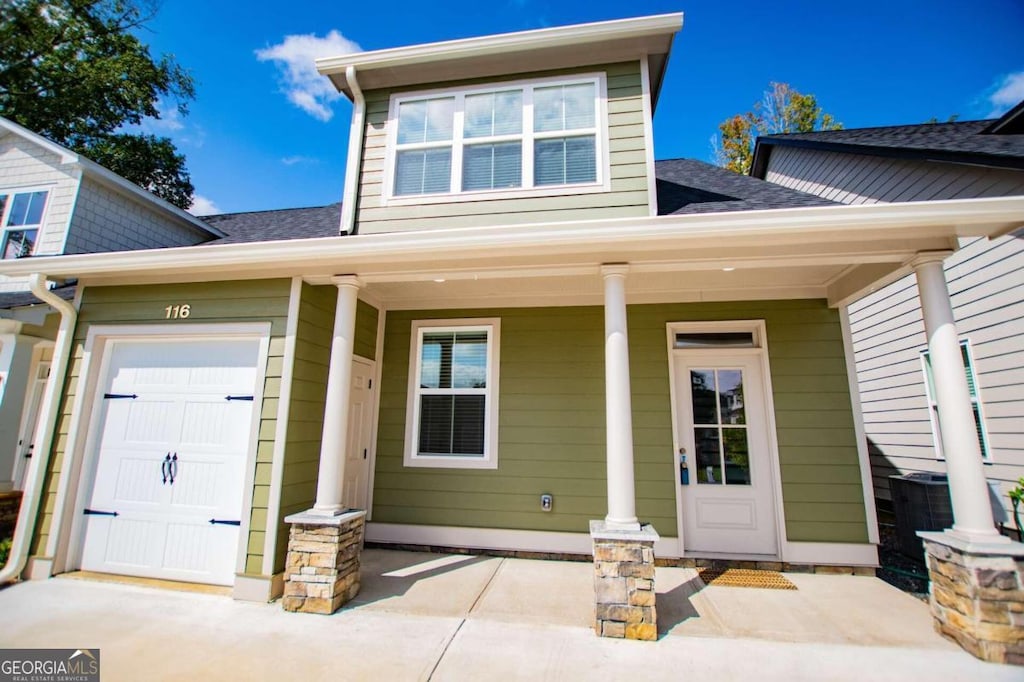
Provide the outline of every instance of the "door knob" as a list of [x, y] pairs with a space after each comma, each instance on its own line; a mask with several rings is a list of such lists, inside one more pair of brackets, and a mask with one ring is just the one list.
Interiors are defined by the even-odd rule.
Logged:
[[686, 448], [684, 447], [680, 447], [679, 450], [679, 454], [686, 454]]

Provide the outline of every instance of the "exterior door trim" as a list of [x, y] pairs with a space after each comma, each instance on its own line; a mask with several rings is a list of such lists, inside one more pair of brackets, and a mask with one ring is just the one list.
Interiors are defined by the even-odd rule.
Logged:
[[670, 386], [670, 401], [673, 448], [670, 454], [671, 468], [675, 489], [678, 557], [686, 557], [683, 518], [682, 486], [678, 482], [679, 473], [678, 454], [682, 441], [678, 421], [679, 389], [676, 385], [675, 359], [681, 355], [688, 354], [697, 356], [708, 351], [674, 349], [675, 334], [681, 332], [698, 333], [721, 332], [752, 332], [755, 348], [729, 348], [722, 351], [734, 355], [754, 355], [759, 359], [762, 376], [763, 401], [765, 412], [771, 488], [774, 504], [777, 556], [781, 556], [786, 543], [786, 537], [774, 401], [769, 362], [766, 327], [764, 320], [732, 320], [728, 321], [688, 321], [670, 322], [666, 324], [667, 355]]
[[259, 339], [254, 400], [255, 416], [250, 426], [239, 534], [239, 544], [236, 556], [236, 573], [244, 573], [250, 528], [251, 511], [261, 410], [269, 352], [271, 323], [210, 324], [96, 325], [90, 328], [86, 338], [79, 385], [72, 410], [72, 416], [46, 553], [55, 558], [52, 572], [57, 573], [77, 569], [81, 563], [85, 529], [83, 511], [91, 494], [98, 462], [98, 432], [101, 410], [93, 409], [96, 397], [108, 372], [114, 346], [119, 342], [159, 342], [191, 340]]

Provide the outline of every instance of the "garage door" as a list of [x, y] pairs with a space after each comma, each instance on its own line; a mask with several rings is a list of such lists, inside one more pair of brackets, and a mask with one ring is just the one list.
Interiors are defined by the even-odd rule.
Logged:
[[87, 505], [82, 570], [226, 585], [233, 584], [239, 537], [246, 463], [255, 404], [253, 398], [257, 380], [258, 340], [180, 341], [168, 342], [116, 342], [110, 356], [109, 369], [96, 398], [102, 402], [99, 420], [98, 454], [93, 489]]

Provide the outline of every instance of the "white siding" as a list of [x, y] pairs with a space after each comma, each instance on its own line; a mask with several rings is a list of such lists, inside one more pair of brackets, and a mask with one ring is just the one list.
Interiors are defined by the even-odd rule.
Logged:
[[83, 180], [64, 252], [69, 254], [132, 250], [189, 245], [209, 240], [209, 236], [181, 221], [170, 218], [125, 195], [115, 191], [87, 177]]
[[[0, 190], [7, 191], [23, 188], [44, 188], [49, 191], [43, 225], [37, 238], [36, 254], [49, 255], [61, 253], [64, 245], [69, 215], [73, 205], [78, 182], [74, 172], [61, 166], [60, 157], [15, 134], [8, 134], [0, 139]], [[27, 289], [27, 279], [20, 278], [0, 282], [0, 292], [22, 291]]]
[[[970, 339], [990, 445], [991, 463], [985, 466], [988, 479], [999, 483], [1004, 508], [1011, 509], [1006, 493], [1024, 472], [1024, 233], [991, 240], [963, 240], [960, 250], [947, 260], [945, 269], [961, 339]], [[873, 293], [849, 307], [854, 349], [876, 497], [889, 501], [888, 476], [917, 471], [944, 471], [944, 462], [936, 458], [919, 353], [926, 344], [915, 278], [911, 276]], [[935, 162], [913, 161], [803, 149], [777, 147], [773, 150], [766, 178], [773, 182], [845, 203], [870, 203], [1016, 195], [1024, 194], [1024, 172]]]

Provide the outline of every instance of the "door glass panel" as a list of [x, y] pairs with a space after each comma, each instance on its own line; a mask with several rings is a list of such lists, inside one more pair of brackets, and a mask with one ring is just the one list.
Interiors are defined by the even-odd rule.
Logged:
[[696, 369], [690, 371], [694, 421], [694, 424], [718, 424], [718, 419], [716, 408], [716, 386], [714, 370]]
[[750, 485], [750, 476], [749, 453], [746, 429], [738, 428], [722, 427], [722, 440], [724, 452], [725, 472], [725, 483], [729, 485]]
[[738, 370], [720, 370], [717, 372], [718, 380], [719, 401], [721, 408], [721, 419], [724, 424], [746, 424], [744, 409], [742, 372]]
[[719, 432], [718, 428], [694, 428], [694, 443], [696, 450], [697, 474], [697, 482], [701, 484], [713, 484], [722, 482]]
[[751, 485], [748, 439], [746, 425], [743, 372], [738, 369], [690, 369], [694, 443], [696, 462], [696, 480], [700, 484]]

